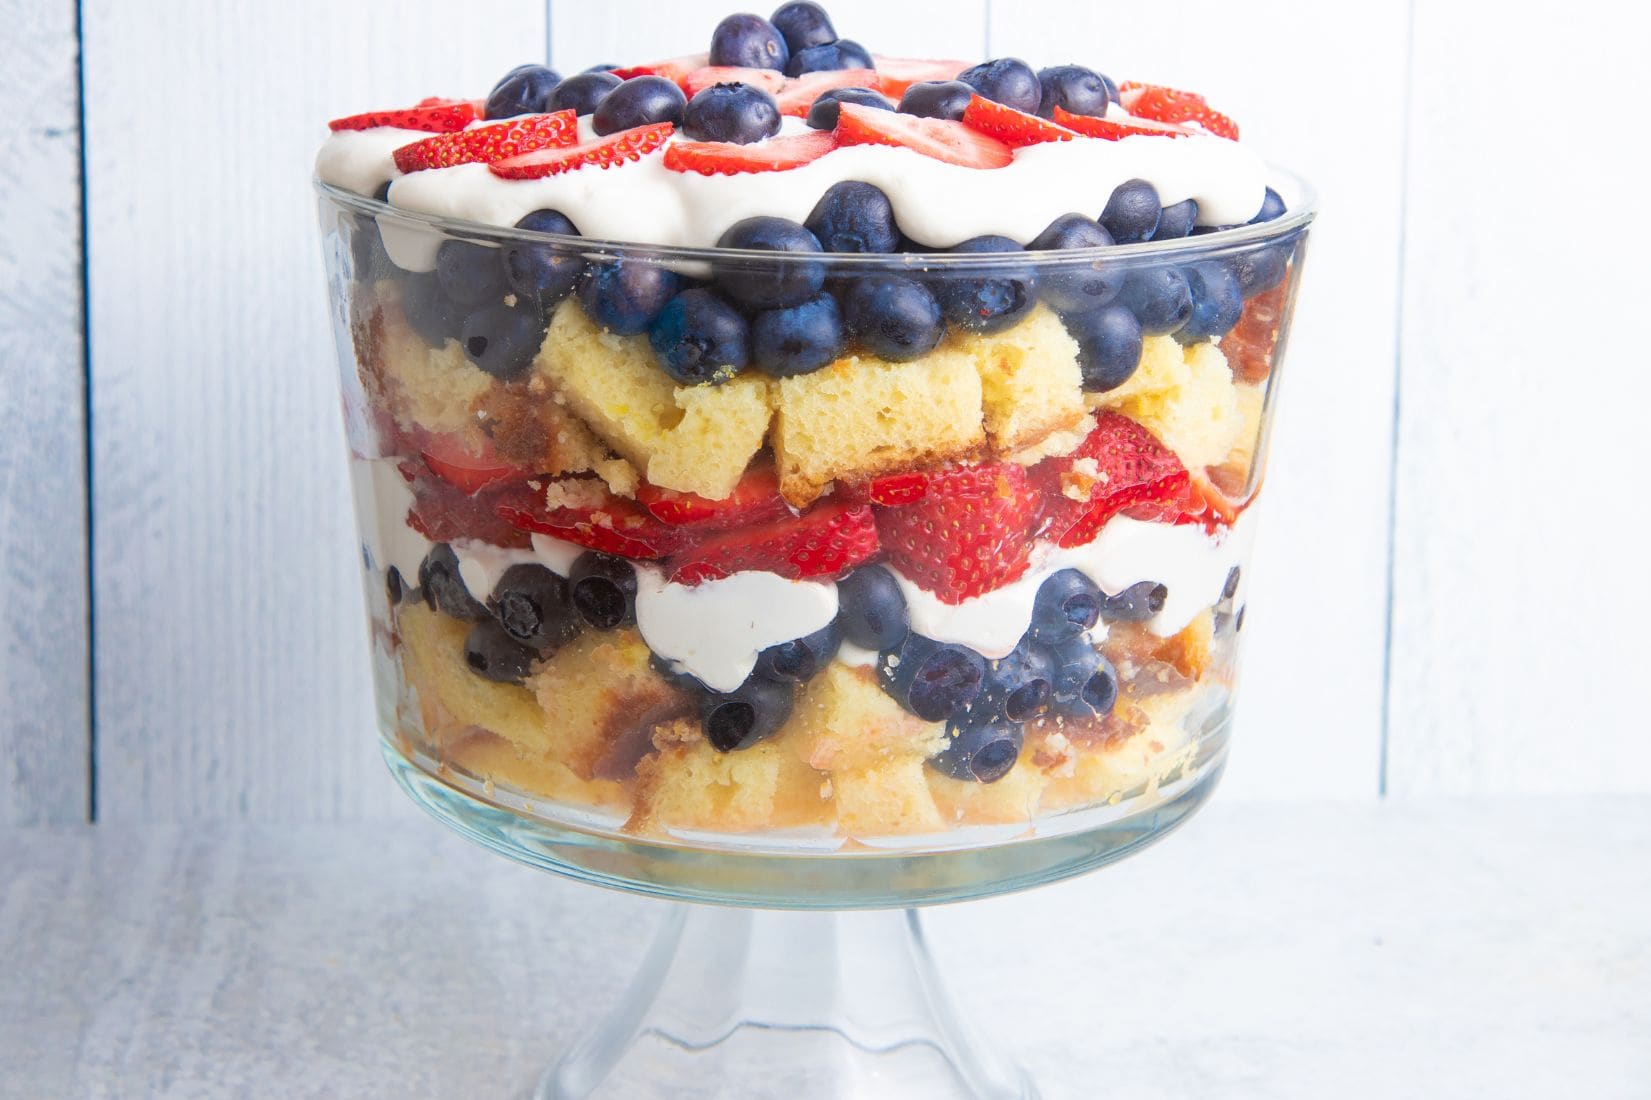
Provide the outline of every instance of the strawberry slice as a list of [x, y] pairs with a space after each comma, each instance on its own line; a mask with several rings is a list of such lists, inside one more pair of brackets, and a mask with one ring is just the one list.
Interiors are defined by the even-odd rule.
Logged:
[[785, 76], [777, 70], [724, 66], [705, 66], [687, 73], [677, 81], [687, 97], [691, 99], [697, 92], [720, 83], [741, 83], [758, 88], [776, 97], [787, 82]]
[[1013, 161], [1013, 150], [1001, 141], [976, 132], [961, 122], [917, 117], [844, 102], [835, 132], [838, 145], [877, 144], [905, 147], [946, 163], [981, 169], [1002, 168]]
[[877, 90], [878, 73], [869, 69], [850, 69], [846, 70], [812, 72], [784, 81], [782, 89], [775, 93], [781, 114], [796, 117], [806, 117], [815, 100], [826, 91], [837, 88], [862, 87]]
[[782, 171], [814, 161], [837, 147], [834, 131], [811, 131], [807, 133], [771, 138], [761, 142], [746, 145], [716, 142], [676, 142], [667, 146], [663, 161], [666, 168], [681, 172], [691, 171], [706, 175]]
[[1252, 383], [1265, 381], [1270, 374], [1275, 356], [1281, 317], [1288, 280], [1251, 298], [1246, 302], [1237, 325], [1219, 340], [1219, 346], [1238, 380]]
[[962, 123], [976, 131], [997, 139], [1013, 148], [1017, 148], [1054, 141], [1067, 141], [1077, 135], [1069, 128], [985, 98], [977, 94], [972, 97], [964, 112]]
[[577, 118], [572, 109], [548, 114], [520, 116], [493, 124], [427, 138], [398, 148], [393, 154], [396, 165], [404, 173], [451, 167], [462, 164], [494, 161], [549, 147], [565, 147], [577, 142]]
[[747, 472], [729, 496], [722, 500], [711, 500], [692, 493], [669, 490], [645, 483], [637, 490], [637, 500], [654, 518], [673, 526], [691, 526], [704, 530], [717, 530], [752, 524], [764, 523], [792, 515], [780, 494], [777, 470], [772, 466], [761, 466]]
[[970, 62], [945, 60], [932, 60], [873, 56], [877, 77], [876, 88], [897, 101], [912, 84], [921, 82], [950, 81], [970, 66]]
[[869, 507], [844, 501], [827, 501], [817, 504], [804, 513], [763, 524], [750, 525], [712, 535], [667, 562], [673, 582], [694, 584], [748, 570], [767, 570], [792, 579], [837, 575], [874, 555], [878, 549], [878, 526]]
[[909, 470], [877, 477], [858, 490], [850, 490], [872, 503], [893, 507], [913, 504], [923, 500], [932, 494], [936, 496], [981, 495], [996, 491], [998, 468], [994, 465], [950, 466], [932, 470]]
[[484, 445], [480, 454], [470, 450], [458, 435], [451, 433], [428, 433], [420, 440], [419, 453], [426, 467], [438, 478], [469, 496], [487, 488], [512, 481], [519, 481], [531, 476], [533, 471], [505, 462], [497, 457], [490, 442]]
[[675, 131], [673, 125], [667, 121], [618, 132], [583, 144], [560, 147], [544, 148], [490, 163], [489, 168], [495, 175], [507, 179], [537, 179], [586, 167], [607, 168], [637, 160], [663, 146]]
[[878, 510], [877, 527], [891, 564], [913, 581], [948, 603], [955, 604], [995, 589], [1019, 577], [1027, 567], [1042, 496], [1022, 467], [1011, 464], [990, 464], [931, 472], [924, 497], [916, 504]]
[[499, 516], [516, 528], [549, 535], [601, 552], [635, 560], [650, 560], [663, 557], [677, 549], [684, 540], [678, 531], [658, 521], [632, 501], [606, 493], [589, 505], [549, 508], [541, 495], [535, 494], [530, 500], [512, 499], [498, 508]]
[[709, 66], [709, 55], [706, 51], [674, 58], [613, 70], [614, 74], [622, 80], [645, 75], [657, 75], [669, 79], [681, 86], [686, 75]]
[[450, 542], [463, 539], [471, 539], [502, 547], [521, 548], [530, 545], [529, 533], [506, 522], [500, 516], [501, 509], [530, 506], [539, 496], [524, 483], [484, 489], [474, 493], [464, 492], [445, 482], [423, 473], [411, 479], [414, 502], [406, 518], [408, 525], [434, 542]]
[[1173, 519], [1186, 508], [1189, 476], [1179, 459], [1143, 426], [1120, 414], [1108, 411], [1100, 412], [1096, 426], [1072, 454], [1048, 459], [1032, 468], [1030, 478], [1044, 494], [1043, 531], [1063, 547], [1083, 545], [1093, 540], [1107, 521], [1126, 508], [1145, 507], [1131, 512], [1136, 518]]
[[1230, 117], [1211, 109], [1202, 95], [1159, 85], [1125, 82], [1120, 88], [1120, 101], [1130, 115], [1170, 123], [1195, 123], [1210, 133], [1235, 141], [1239, 139], [1239, 127]]
[[482, 117], [484, 101], [449, 99], [434, 97], [422, 101], [413, 108], [368, 112], [332, 120], [328, 124], [330, 131], [359, 130], [387, 127], [443, 133], [463, 130], [466, 125]]
[[1191, 472], [1188, 494], [1191, 506], [1177, 516], [1177, 523], [1198, 522], [1211, 531], [1234, 524], [1246, 505], [1242, 498], [1243, 485], [1218, 468], [1212, 468], [1204, 472]]
[[1074, 115], [1056, 104], [1053, 113], [1055, 121], [1064, 127], [1086, 136], [1114, 140], [1135, 136], [1182, 137], [1195, 136], [1196, 132], [1188, 127], [1145, 119], [1127, 118], [1110, 119], [1091, 116]]

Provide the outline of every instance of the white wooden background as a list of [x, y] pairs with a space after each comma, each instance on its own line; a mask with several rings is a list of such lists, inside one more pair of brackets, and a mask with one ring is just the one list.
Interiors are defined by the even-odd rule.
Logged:
[[[1244, 123], [1247, 138], [1316, 182], [1322, 193], [1254, 571], [1246, 687], [1227, 797], [1651, 790], [1651, 729], [1641, 702], [1651, 596], [1639, 462], [1651, 366], [1635, 324], [1651, 297], [1646, 222], [1636, 214], [1640, 52], [1651, 31], [1645, 7], [1578, 0], [1561, 26], [1532, 5], [1449, 0], [1345, 6], [1294, 0], [1097, 5], [1053, 0], [834, 0], [838, 30], [883, 53], [1089, 61], [1114, 74], [1205, 89]], [[551, 0], [481, 0], [459, 7], [446, 0], [237, 4], [176, 0], [0, 0], [8, 41], [0, 98], [0, 670], [0, 822], [338, 819], [389, 815], [400, 807], [374, 756], [360, 599], [308, 168], [325, 119], [355, 109], [484, 89], [506, 68], [548, 50], [562, 70], [699, 49], [730, 0]]]

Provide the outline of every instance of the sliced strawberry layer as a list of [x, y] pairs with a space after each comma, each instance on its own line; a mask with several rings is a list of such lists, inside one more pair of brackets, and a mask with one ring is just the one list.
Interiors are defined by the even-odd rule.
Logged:
[[577, 119], [573, 110], [564, 110], [549, 114], [521, 116], [493, 124], [441, 135], [408, 144], [395, 150], [393, 156], [397, 166], [404, 174], [471, 163], [485, 163], [519, 155], [538, 149], [573, 145], [577, 140]]
[[691, 171], [706, 175], [780, 171], [800, 166], [818, 158], [838, 147], [834, 131], [811, 131], [803, 134], [771, 138], [765, 141], [746, 145], [716, 142], [674, 142], [666, 148], [663, 163], [669, 169], [682, 172]]
[[471, 539], [502, 547], [521, 548], [530, 545], [529, 533], [504, 521], [500, 514], [502, 509], [529, 506], [539, 495], [523, 483], [485, 489], [470, 494], [433, 477], [424, 475], [411, 478], [414, 503], [406, 519], [408, 525], [436, 543]]
[[1012, 162], [1014, 153], [1009, 146], [996, 139], [977, 132], [961, 122], [918, 117], [846, 103], [842, 107], [835, 133], [839, 145], [878, 144], [909, 148], [937, 160], [967, 167], [986, 169], [1001, 168]]
[[1220, 339], [1220, 347], [1238, 380], [1252, 383], [1264, 381], [1271, 373], [1279, 332], [1285, 294], [1288, 284], [1287, 279], [1275, 287], [1251, 298], [1245, 304], [1238, 324]]
[[930, 470], [909, 470], [876, 477], [864, 486], [850, 491], [872, 503], [885, 506], [902, 506], [917, 503], [932, 495], [937, 497], [967, 495], [982, 495], [996, 490], [999, 469], [994, 464], [944, 467]]
[[912, 84], [921, 82], [948, 81], [953, 79], [970, 66], [969, 61], [935, 60], [873, 56], [877, 77], [876, 88], [897, 101]]
[[827, 500], [799, 515], [711, 535], [666, 563], [673, 581], [690, 584], [719, 579], [744, 570], [764, 570], [795, 579], [837, 575], [873, 556], [879, 549], [877, 524], [869, 506]]
[[483, 101], [429, 98], [410, 108], [362, 113], [333, 120], [328, 124], [331, 131], [358, 130], [388, 127], [444, 133], [462, 130], [471, 122], [482, 117]]
[[706, 51], [675, 58], [614, 70], [614, 74], [622, 80], [629, 79], [636, 76], [653, 75], [661, 76], [671, 80], [680, 86], [687, 74], [709, 66], [709, 55]]
[[520, 481], [532, 475], [533, 471], [504, 461], [497, 456], [490, 443], [485, 445], [480, 453], [471, 450], [458, 436], [448, 433], [425, 433], [418, 442], [419, 453], [426, 467], [439, 479], [467, 494], [473, 494], [487, 488], [513, 481]]
[[1057, 105], [1053, 110], [1054, 119], [1062, 126], [1086, 136], [1114, 140], [1134, 136], [1186, 137], [1195, 135], [1196, 131], [1184, 126], [1144, 119], [1113, 119], [1076, 115]]
[[1017, 148], [1054, 141], [1067, 141], [1077, 135], [1069, 128], [985, 98], [977, 94], [972, 97], [964, 112], [962, 122], [971, 129], [996, 139], [1013, 148]]
[[1202, 95], [1163, 86], [1130, 82], [1125, 82], [1120, 88], [1120, 100], [1130, 114], [1142, 118], [1171, 123], [1196, 123], [1211, 134], [1237, 141], [1240, 137], [1237, 123], [1229, 117], [1212, 109]]
[[1098, 415], [1096, 426], [1072, 454], [1046, 460], [1031, 469], [1030, 478], [1044, 495], [1043, 531], [1064, 548], [1092, 542], [1107, 521], [1124, 510], [1144, 506], [1136, 518], [1175, 520], [1186, 507], [1189, 475], [1177, 457], [1147, 429], [1119, 413], [1107, 411]]
[[775, 94], [781, 114], [797, 117], [806, 117], [815, 100], [826, 91], [837, 88], [861, 87], [877, 90], [878, 73], [869, 69], [844, 70], [812, 72], [784, 81], [783, 87]]
[[1191, 472], [1187, 494], [1189, 505], [1177, 517], [1177, 523], [1200, 523], [1211, 531], [1234, 524], [1245, 506], [1242, 499], [1243, 485], [1223, 483], [1227, 476], [1214, 468], [1206, 472]]
[[673, 526], [691, 526], [700, 530], [715, 530], [776, 520], [792, 515], [780, 493], [777, 471], [771, 466], [760, 466], [746, 473], [729, 496], [722, 500], [710, 500], [696, 494], [665, 489], [645, 483], [638, 489], [637, 500], [655, 519]]
[[930, 475], [925, 496], [916, 504], [880, 509], [877, 516], [878, 531], [891, 564], [906, 576], [947, 603], [957, 603], [1008, 584], [1026, 571], [1033, 542], [1033, 530], [1039, 518], [1041, 494], [1021, 467], [1008, 463], [938, 471]]
[[586, 167], [606, 168], [637, 160], [663, 146], [675, 130], [671, 123], [663, 122], [619, 132], [587, 143], [563, 147], [544, 148], [490, 163], [489, 168], [494, 174], [507, 179], [537, 179]]
[[679, 548], [683, 540], [679, 531], [660, 522], [631, 501], [609, 494], [589, 506], [548, 508], [542, 496], [536, 494], [530, 499], [509, 501], [499, 507], [498, 514], [511, 525], [526, 531], [550, 535], [594, 550], [630, 559], [649, 560], [663, 557]]
[[687, 97], [691, 98], [699, 91], [720, 83], [741, 83], [759, 88], [775, 96], [787, 83], [785, 76], [777, 70], [722, 66], [706, 66], [689, 72], [677, 81]]

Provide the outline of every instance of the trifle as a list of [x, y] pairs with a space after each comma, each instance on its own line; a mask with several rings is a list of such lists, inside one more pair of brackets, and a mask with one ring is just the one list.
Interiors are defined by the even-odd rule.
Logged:
[[525, 818], [661, 844], [792, 843], [845, 854], [1062, 831], [1092, 815], [1147, 813], [1174, 788], [1213, 779], [1223, 757], [1245, 606], [1245, 568], [1283, 335], [1311, 211], [1306, 191], [1238, 141], [1238, 126], [1196, 93], [1113, 78], [1085, 66], [886, 58], [840, 36], [819, 7], [803, 3], [720, 22], [705, 53], [561, 77], [539, 64], [512, 69], [483, 98], [441, 98], [336, 119], [316, 161], [339, 321], [348, 426], [384, 737], [409, 767]]

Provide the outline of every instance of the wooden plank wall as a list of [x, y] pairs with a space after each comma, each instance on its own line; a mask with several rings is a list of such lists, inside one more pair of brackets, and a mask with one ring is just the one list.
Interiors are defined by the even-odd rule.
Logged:
[[[1647, 16], [1602, 0], [1573, 4], [1564, 27], [1461, 0], [1331, 7], [1294, 0], [1100, 8], [1051, 0], [889, 3], [835, 0], [838, 29], [882, 53], [1090, 61], [1116, 74], [1207, 89], [1246, 124], [1246, 138], [1314, 180], [1322, 195], [1254, 569], [1247, 684], [1228, 796], [1651, 789], [1651, 745], [1634, 690], [1651, 603], [1651, 572], [1639, 562], [1634, 454], [1650, 384], [1631, 321], [1651, 286], [1631, 247], [1647, 237], [1626, 196], [1636, 192], [1619, 109], [1581, 110], [1564, 89], [1588, 88], [1588, 103], [1631, 103]], [[358, 589], [307, 167], [324, 119], [351, 108], [481, 88], [546, 43], [560, 68], [685, 52], [703, 42], [727, 0], [488, 1], [466, 7], [462, 29], [435, 0], [257, 7], [83, 0], [92, 456], [91, 533], [84, 522], [73, 5], [0, 0], [18, 42], [0, 80], [7, 111], [5, 187], [30, 201], [0, 203], [0, 380], [24, 430], [0, 434], [0, 821], [79, 819], [88, 801], [86, 545], [95, 546], [96, 798], [100, 820], [321, 819], [389, 814], [400, 807], [373, 756]], [[156, 143], [163, 125], [191, 135], [185, 156]]]

